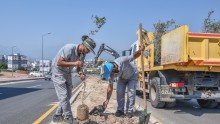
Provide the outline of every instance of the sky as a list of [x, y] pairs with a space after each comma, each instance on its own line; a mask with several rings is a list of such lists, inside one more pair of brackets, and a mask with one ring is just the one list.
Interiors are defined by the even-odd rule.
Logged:
[[[17, 46], [13, 48], [14, 53], [20, 53], [32, 59], [41, 59], [42, 55], [42, 35], [47, 34], [48, 32], [52, 33], [43, 37], [44, 44], [44, 59], [53, 59], [61, 47], [67, 44], [72, 43], [77, 44], [81, 43], [81, 35], [88, 34], [91, 29], [94, 29], [94, 25], [91, 18], [93, 14], [99, 17], [106, 17], [106, 24], [102, 27], [100, 31], [93, 36], [90, 37], [95, 40], [97, 44], [95, 51], [97, 52], [101, 43], [104, 43], [114, 49], [120, 54], [124, 50], [129, 49], [131, 44], [137, 40], [136, 32], [138, 29], [140, 23], [142, 23], [144, 29], [150, 31], [154, 31], [153, 24], [160, 20], [165, 22], [171, 19], [174, 19], [178, 25], [189, 25], [189, 32], [201, 32], [204, 19], [206, 18], [209, 11], [214, 10], [213, 19], [220, 20], [220, 0], [139, 0], [0, 0], [0, 55], [4, 54], [8, 55], [12, 53], [12, 46]], [[99, 58], [109, 59], [113, 59], [113, 57], [105, 52]], [[91, 52], [86, 58], [87, 59], [94, 58], [94, 56]]]

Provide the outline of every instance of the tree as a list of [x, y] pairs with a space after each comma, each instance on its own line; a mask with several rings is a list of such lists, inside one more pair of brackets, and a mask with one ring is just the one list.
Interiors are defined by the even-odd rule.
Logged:
[[19, 69], [17, 70], [25, 70], [25, 68], [21, 66], [17, 68]]
[[207, 18], [205, 18], [202, 30], [202, 32], [207, 33], [220, 33], [220, 21], [218, 20], [217, 22], [215, 19], [211, 19], [211, 15], [215, 12], [213, 11], [214, 10], [210, 11], [209, 10]]
[[99, 18], [98, 16], [92, 16], [93, 23], [95, 23], [96, 27], [95, 29], [90, 30], [89, 36], [90, 35], [95, 35], [95, 33], [99, 31], [106, 22], [106, 18], [104, 17]]
[[32, 71], [39, 71], [37, 68], [33, 68]]
[[[175, 28], [179, 27], [179, 25], [173, 25], [175, 24], [175, 20], [171, 19], [171, 20], [164, 22], [163, 22], [160, 20], [152, 26], [154, 26], [154, 37], [153, 41], [155, 50], [155, 57], [154, 62], [155, 60], [155, 65], [160, 65], [161, 59], [161, 37], [165, 34], [172, 29], [176, 29]], [[173, 28], [170, 26], [174, 26]]]
[[7, 69], [8, 67], [6, 63], [0, 63], [0, 69]]

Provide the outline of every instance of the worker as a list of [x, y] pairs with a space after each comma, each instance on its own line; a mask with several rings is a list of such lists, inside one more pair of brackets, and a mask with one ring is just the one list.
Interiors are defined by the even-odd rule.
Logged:
[[106, 62], [103, 67], [104, 73], [103, 72], [103, 77], [104, 79], [108, 79], [109, 83], [107, 90], [107, 97], [105, 101], [103, 103], [104, 108], [106, 108], [109, 102], [110, 98], [112, 94], [113, 88], [113, 82], [115, 73], [118, 73], [118, 78], [116, 90], [117, 96], [117, 105], [118, 103], [116, 114], [115, 112], [115, 116], [119, 117], [123, 115], [124, 115], [125, 92], [125, 90], [127, 85], [127, 95], [126, 112], [126, 116], [130, 118], [133, 116], [133, 110], [135, 102], [136, 90], [136, 88], [138, 80], [138, 73], [136, 65], [132, 61], [139, 57], [141, 55], [141, 51], [144, 51], [145, 48], [144, 45], [140, 45], [142, 46], [139, 46], [139, 50], [134, 53], [133, 55], [120, 57], [116, 59], [112, 62]]
[[[53, 121], [56, 122], [63, 122], [71, 124], [74, 124], [78, 122], [73, 118], [71, 110], [70, 102], [69, 101], [71, 97], [72, 90], [72, 78], [71, 74], [73, 67], [77, 67], [77, 71], [81, 80], [85, 80], [85, 75], [83, 72], [82, 68], [85, 55], [91, 52], [95, 54], [94, 49], [96, 46], [96, 44], [94, 40], [85, 35], [82, 38], [82, 43], [80, 44], [68, 44], [61, 48], [57, 54], [53, 61], [52, 68], [52, 79], [55, 89], [57, 95], [59, 100], [59, 104], [57, 109], [53, 117]], [[78, 82], [73, 82], [73, 83], [77, 83]]]

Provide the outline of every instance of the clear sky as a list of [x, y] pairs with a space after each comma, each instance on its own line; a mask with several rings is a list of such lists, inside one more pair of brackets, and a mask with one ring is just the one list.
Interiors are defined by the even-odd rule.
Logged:
[[[92, 14], [100, 17], [105, 16], [107, 19], [106, 23], [98, 33], [91, 37], [97, 42], [97, 46], [95, 50], [97, 52], [100, 44], [105, 43], [116, 50], [121, 54], [121, 51], [129, 48], [132, 43], [137, 40], [136, 32], [140, 23], [142, 23], [144, 28], [149, 31], [153, 31], [153, 24], [159, 20], [164, 21], [174, 19], [178, 25], [189, 25], [191, 32], [200, 32], [202, 27], [203, 22], [210, 10], [214, 10], [215, 12], [212, 17], [217, 20], [220, 20], [220, 0], [139, 0], [77, 0], [79, 1], [73, 0], [0, 0], [0, 54], [11, 54], [12, 46], [15, 46], [14, 51], [35, 59], [41, 59], [41, 45], [42, 41], [41, 39], [42, 35], [50, 32], [53, 33], [44, 37], [44, 58], [53, 59], [60, 48], [67, 43], [81, 43], [81, 36], [84, 34], [88, 34], [90, 29], [94, 26], [91, 19]], [[114, 58], [107, 54], [103, 54], [101, 57], [111, 59]], [[86, 58], [93, 58], [93, 54], [89, 54]]]

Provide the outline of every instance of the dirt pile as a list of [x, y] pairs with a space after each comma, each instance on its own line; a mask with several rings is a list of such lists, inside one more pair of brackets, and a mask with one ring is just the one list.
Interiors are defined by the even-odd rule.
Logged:
[[[89, 118], [85, 121], [80, 121], [78, 120], [80, 124], [134, 124], [138, 123], [138, 119], [141, 112], [139, 111], [134, 112], [134, 116], [131, 118], [127, 118], [126, 116], [122, 117], [115, 117], [114, 114], [116, 112], [117, 108], [116, 94], [116, 90], [114, 90], [112, 96], [110, 100], [107, 108], [102, 116], [89, 115]], [[95, 106], [102, 105], [106, 98], [106, 94], [108, 83], [104, 81], [100, 81], [98, 78], [90, 76], [86, 81], [86, 86], [84, 95], [84, 99], [83, 103], [87, 105], [89, 107], [89, 111], [91, 111]], [[83, 95], [82, 91], [77, 97], [75, 101], [73, 102], [71, 106], [73, 113], [74, 118], [77, 118], [77, 107], [82, 104], [82, 93]]]

